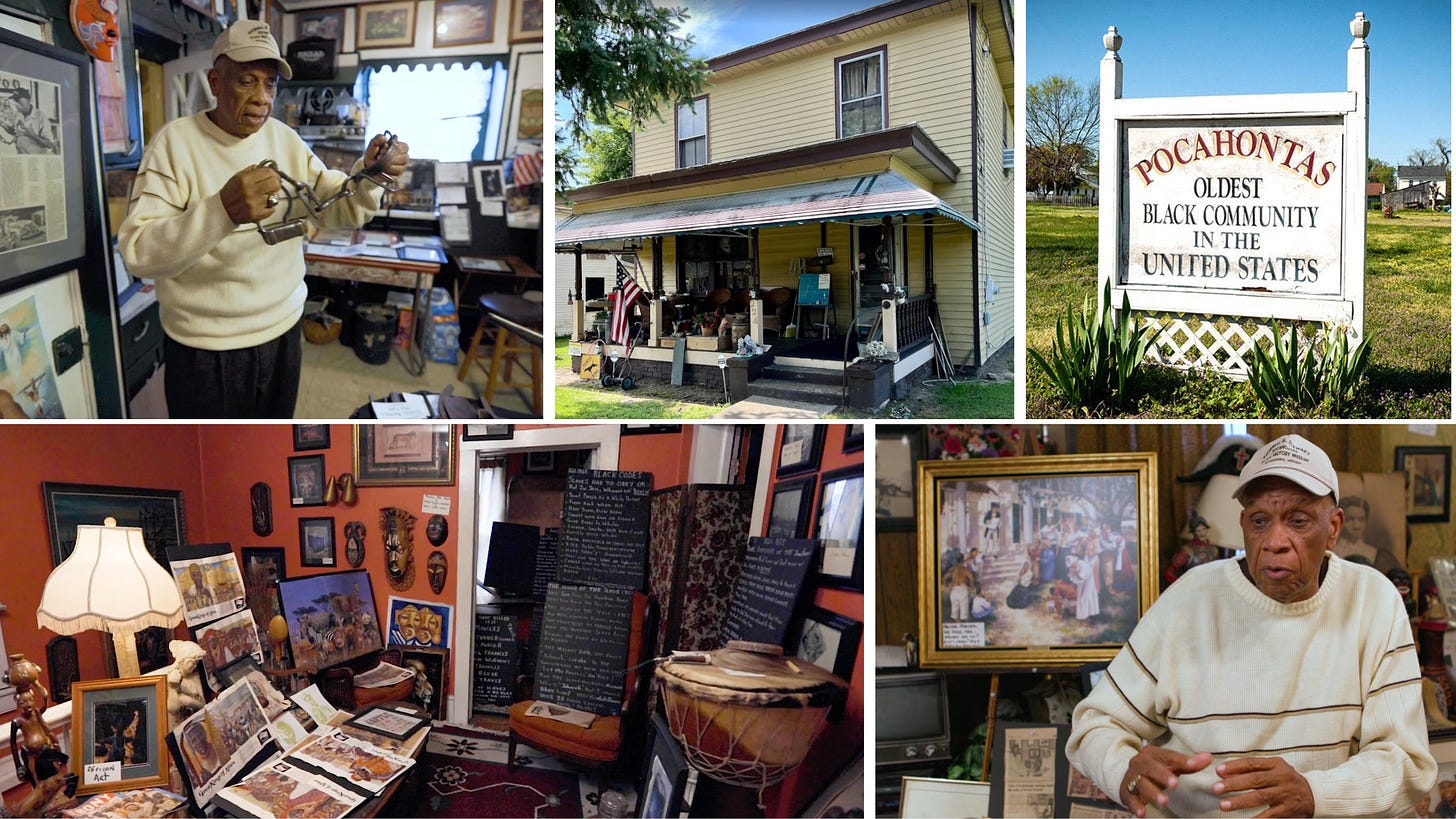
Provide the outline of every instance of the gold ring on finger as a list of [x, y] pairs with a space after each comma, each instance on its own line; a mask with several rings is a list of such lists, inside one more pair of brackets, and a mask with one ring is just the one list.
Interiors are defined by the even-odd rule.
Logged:
[[1141, 773], [1135, 775], [1133, 779], [1127, 784], [1127, 791], [1131, 794], [1135, 794], [1137, 791], [1137, 787], [1143, 777]]

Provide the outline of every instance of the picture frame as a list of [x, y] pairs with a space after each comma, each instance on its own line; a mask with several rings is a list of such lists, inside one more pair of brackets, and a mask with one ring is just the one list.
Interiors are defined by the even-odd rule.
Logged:
[[820, 462], [825, 434], [825, 426], [820, 424], [784, 424], [781, 428], [780, 441], [775, 473], [779, 477], [817, 470]]
[[844, 454], [864, 450], [864, 424], [850, 424], [845, 426], [844, 438], [841, 450]]
[[666, 718], [655, 711], [651, 717], [650, 752], [645, 761], [639, 783], [638, 792], [642, 796], [638, 799], [636, 816], [645, 819], [675, 819], [682, 813], [688, 766], [685, 754], [670, 730]]
[[414, 41], [417, 7], [415, 0], [400, 0], [396, 2], [362, 4], [356, 6], [356, 49], [363, 49], [412, 46]]
[[542, 40], [544, 36], [544, 0], [513, 0], [512, 5], [511, 31], [509, 39], [511, 43], [527, 41]]
[[327, 450], [331, 445], [331, 425], [325, 424], [292, 424], [293, 451]]
[[434, 48], [440, 48], [454, 46], [489, 43], [494, 41], [494, 29], [496, 14], [496, 0], [436, 0], [434, 16]]
[[277, 44], [282, 48], [285, 42], [284, 31], [286, 16], [284, 7], [276, 0], [266, 0], [266, 11], [265, 20]]
[[[920, 660], [923, 667], [1078, 667], [1085, 663], [1111, 660], [1157, 595], [1159, 559], [1154, 547], [1157, 500], [1157, 456], [1155, 452], [993, 458], [917, 463], [918, 544], [917, 571], [920, 600]], [[1094, 607], [1089, 573], [1110, 557], [1116, 570], [1110, 588], [1101, 588]], [[1119, 545], [1104, 551], [1087, 552], [1092, 532]], [[1015, 568], [1000, 572], [1003, 562]]]
[[400, 649], [402, 665], [416, 674], [416, 685], [405, 701], [422, 709], [434, 720], [443, 720], [445, 716], [446, 686], [450, 652], [448, 648], [405, 647]]
[[168, 573], [174, 580], [181, 595], [185, 622], [195, 633], [200, 626], [247, 607], [244, 578], [235, 555], [228, 543], [185, 545], [169, 550]]
[[1069, 803], [1066, 786], [1069, 776], [1070, 764], [1065, 754], [1065, 745], [1072, 726], [1066, 724], [1001, 722], [997, 721], [988, 753], [991, 758], [989, 766], [991, 790], [988, 816], [1067, 816]]
[[900, 811], [899, 815], [905, 819], [935, 819], [948, 816], [988, 816], [991, 793], [991, 783], [971, 780], [954, 780], [930, 777], [906, 776], [901, 778]]
[[820, 585], [856, 590], [863, 590], [864, 470], [861, 464], [825, 473], [819, 482], [815, 534], [819, 542], [819, 552], [815, 564], [817, 572], [815, 578]]
[[335, 517], [304, 517], [299, 519], [299, 544], [301, 565], [307, 567], [333, 567], [337, 565], [336, 545], [334, 529]]
[[[171, 628], [151, 627], [135, 632], [134, 639], [138, 660], [138, 669], [144, 675], [152, 673], [171, 664], [173, 660], [170, 653], [169, 646], [175, 635]], [[114, 646], [112, 640], [102, 640], [102, 652], [107, 674], [111, 679], [121, 676]]]
[[286, 550], [282, 547], [242, 547], [240, 567], [246, 592], [246, 605], [253, 613], [255, 623], [261, 631], [266, 630], [273, 617], [283, 613], [281, 600], [278, 589], [278, 582], [287, 578], [286, 565]]
[[455, 480], [456, 443], [453, 428], [450, 424], [363, 424], [354, 426], [354, 474], [357, 486], [414, 485], [452, 485]]
[[354, 717], [345, 721], [345, 725], [357, 726], [393, 738], [403, 740], [407, 739], [419, 729], [429, 723], [429, 718], [395, 709], [376, 705], [363, 710]]
[[1446, 522], [1450, 521], [1451, 446], [1396, 446], [1394, 458], [1395, 470], [1406, 474], [1407, 522]]
[[525, 454], [524, 471], [528, 473], [554, 472], [556, 453], [547, 449], [546, 451], [529, 451]]
[[107, 517], [115, 518], [119, 526], [141, 527], [148, 551], [161, 566], [167, 567], [166, 549], [186, 543], [186, 524], [182, 493], [178, 490], [139, 488], [52, 482], [46, 481], [42, 485], [53, 563], [56, 567], [73, 552], [78, 524], [101, 525]]
[[[331, 39], [342, 45], [345, 26], [345, 8], [335, 8], [300, 10], [296, 15], [297, 39], [316, 38]], [[327, 426], [325, 425], [295, 425], [295, 431], [300, 426]]]
[[294, 456], [288, 457], [288, 478], [290, 505], [294, 507], [326, 506], [325, 497], [326, 482], [325, 463], [325, 455]]
[[386, 645], [407, 647], [450, 648], [454, 606], [448, 603], [416, 600], [391, 595], [388, 600], [388, 619], [384, 622]]
[[[824, 608], [810, 605], [797, 618], [786, 648], [794, 657], [807, 661], [833, 674], [849, 684], [852, 680], [863, 632], [863, 623]], [[835, 720], [843, 709], [842, 701], [831, 709], [830, 718]]]
[[[1427, 798], [1432, 809], [1444, 802], [1441, 792], [1442, 784], [1448, 784], [1448, 792], [1451, 783], [1456, 782], [1456, 729], [1446, 729], [1431, 732], [1429, 739], [1429, 750], [1437, 765], [1437, 776]], [[1433, 812], [1428, 815], [1439, 815]]]
[[667, 434], [681, 432], [682, 424], [642, 423], [623, 423], [620, 428], [620, 435], [626, 435]]
[[[75, 793], [81, 795], [149, 787], [166, 787], [169, 780], [168, 752], [164, 737], [167, 733], [166, 676], [148, 676], [131, 678], [79, 681], [73, 684], [71, 769], [80, 776]], [[133, 762], [124, 764], [123, 757], [130, 754]]]
[[513, 439], [514, 425], [510, 424], [465, 424], [462, 435], [464, 441], [504, 440]]
[[1110, 664], [1109, 660], [1083, 664], [1080, 670], [1081, 688], [1084, 696], [1089, 695], [1094, 687], [1101, 682], [1106, 673], [1106, 669]]
[[916, 478], [916, 463], [925, 458], [926, 430], [925, 426], [877, 425], [875, 431], [875, 480], [874, 509], [875, 526], [878, 531], [911, 531], [915, 530]]
[[813, 475], [791, 480], [775, 482], [773, 491], [766, 535], [772, 537], [802, 538], [807, 536], [816, 480]]

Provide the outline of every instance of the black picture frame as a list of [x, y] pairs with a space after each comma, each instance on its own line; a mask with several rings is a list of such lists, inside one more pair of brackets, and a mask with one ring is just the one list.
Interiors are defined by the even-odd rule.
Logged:
[[[417, 680], [406, 701], [424, 711], [434, 720], [445, 720], [446, 687], [449, 665], [449, 648], [400, 646], [402, 666], [415, 673]], [[422, 674], [426, 685], [421, 686], [419, 678]], [[416, 668], [415, 663], [421, 664]]]
[[819, 585], [855, 590], [863, 590], [864, 554], [864, 505], [865, 479], [863, 465], [856, 465], [825, 473], [820, 480], [816, 503], [816, 523], [814, 535], [819, 541], [819, 553], [815, 562], [815, 580]]
[[1080, 675], [1082, 691], [1084, 696], [1089, 695], [1094, 687], [1102, 680], [1110, 661], [1099, 661], [1083, 664], [1080, 669]]
[[288, 458], [288, 479], [290, 507], [312, 507], [325, 505], [326, 471], [324, 455], [293, 456]]
[[1395, 451], [1394, 470], [1405, 473], [1407, 506], [1406, 516], [1407, 522], [1448, 522], [1450, 518], [1450, 494], [1452, 446], [1396, 446]]
[[[1051, 764], [1054, 768], [1053, 786], [1050, 794], [1037, 794], [1044, 799], [1049, 798], [1047, 816], [1069, 816], [1069, 800], [1067, 792], [1070, 765], [1065, 754], [1065, 745], [1070, 734], [1070, 724], [1040, 724], [997, 721], [992, 738], [990, 768], [991, 795], [989, 816], [1006, 816], [1006, 796], [1008, 779], [1040, 779], [1040, 777], [1008, 776], [1008, 764], [1015, 764], [1023, 768]], [[1017, 797], [1023, 805], [1031, 796], [1021, 792]]]
[[926, 457], [927, 439], [925, 426], [889, 425], [876, 425], [874, 517], [877, 531], [914, 531], [917, 476], [916, 463]]
[[313, 37], [335, 40], [341, 47], [337, 50], [342, 51], [345, 23], [345, 9], [340, 7], [333, 8], [310, 9], [296, 13], [297, 39], [303, 39]]
[[166, 549], [186, 544], [186, 528], [182, 492], [178, 490], [156, 489], [50, 482], [42, 483], [53, 565], [58, 566], [74, 549], [77, 525], [101, 525], [107, 517], [116, 518], [118, 526], [141, 527], [148, 551], [163, 569], [168, 567]]
[[[863, 633], [863, 623], [821, 607], [809, 605], [795, 618], [794, 626], [785, 645], [785, 652], [828, 671], [846, 682], [851, 683]], [[842, 700], [831, 708], [829, 719], [838, 721], [846, 705]]]
[[627, 435], [665, 434], [681, 432], [682, 424], [636, 423], [623, 423], [620, 429], [620, 435]]
[[428, 716], [415, 714], [395, 708], [376, 705], [360, 711], [355, 717], [344, 721], [344, 725], [358, 727], [400, 740], [406, 740], [420, 728], [429, 724], [430, 720]]
[[68, 702], [71, 698], [71, 684], [80, 679], [78, 646], [76, 639], [66, 634], [50, 639], [46, 645], [46, 668], [48, 672], [52, 699], [56, 702]]
[[304, 517], [299, 519], [299, 552], [301, 565], [307, 567], [335, 567], [337, 563], [337, 553], [334, 527], [335, 517]]
[[843, 445], [842, 443], [842, 453], [848, 453], [864, 450], [864, 424], [849, 424], [845, 426]]
[[325, 450], [331, 448], [331, 425], [326, 424], [292, 424], [293, 447], [295, 451]]
[[[176, 637], [172, 628], [150, 627], [136, 632], [134, 638], [138, 659], [138, 666], [142, 675], [150, 674], [171, 664], [172, 660], [169, 649], [170, 643]], [[108, 639], [102, 641], [103, 660], [109, 678], [120, 678], [119, 667], [113, 642]]]
[[525, 453], [524, 464], [524, 471], [528, 473], [543, 473], [555, 471], [556, 455], [555, 451], [546, 450], [544, 451], [529, 451]]
[[674, 819], [682, 813], [688, 766], [685, 754], [670, 730], [666, 719], [662, 714], [654, 712], [651, 718], [650, 752], [647, 757], [639, 780], [637, 808], [636, 816], [642, 819]]
[[807, 538], [810, 511], [813, 507], [816, 478], [812, 475], [800, 478], [775, 482], [769, 512], [766, 537]]
[[781, 428], [780, 442], [777, 455], [775, 475], [781, 477], [817, 470], [821, 459], [826, 428], [821, 424], [784, 424]]
[[465, 424], [463, 429], [462, 438], [466, 441], [508, 440], [513, 438], [514, 430], [514, 424]]

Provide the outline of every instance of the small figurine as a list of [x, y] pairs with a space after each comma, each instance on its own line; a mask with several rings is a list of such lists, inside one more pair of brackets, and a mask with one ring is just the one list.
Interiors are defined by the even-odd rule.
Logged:
[[903, 637], [906, 651], [907, 667], [912, 668], [917, 668], [919, 664], [919, 659], [918, 642], [914, 634], [910, 632], [906, 632]]
[[1192, 567], [1211, 562], [1219, 558], [1219, 548], [1209, 541], [1209, 523], [1195, 512], [1190, 520], [1191, 541], [1183, 546], [1175, 554], [1163, 571], [1163, 578], [1165, 585], [1170, 585]]
[[168, 646], [174, 660], [172, 664], [160, 670], [157, 674], [166, 676], [168, 689], [167, 708], [170, 730], [176, 730], [179, 724], [202, 708], [205, 703], [201, 677], [197, 668], [205, 653], [198, 643], [173, 639]]

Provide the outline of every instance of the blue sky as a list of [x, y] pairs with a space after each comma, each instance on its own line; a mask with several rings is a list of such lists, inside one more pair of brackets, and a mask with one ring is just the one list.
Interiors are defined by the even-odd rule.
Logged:
[[689, 19], [682, 29], [692, 35], [695, 42], [694, 55], [706, 59], [722, 55], [738, 49], [878, 5], [875, 0], [705, 0], [656, 0], [655, 5], [680, 7], [688, 9]]
[[1124, 39], [1120, 52], [1124, 64], [1123, 97], [1345, 91], [1346, 52], [1352, 40], [1347, 25], [1358, 9], [1371, 23], [1370, 155], [1396, 166], [1413, 148], [1429, 146], [1431, 138], [1451, 136], [1451, 8], [1449, 0], [1369, 0], [1336, 3], [1156, 0], [1026, 0], [1025, 80], [1031, 84], [1052, 73], [1095, 84], [1104, 50], [1100, 39], [1109, 25], [1116, 25]]

